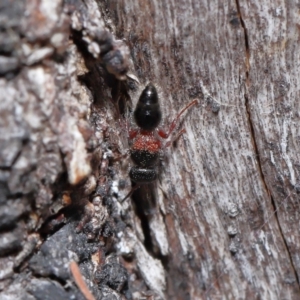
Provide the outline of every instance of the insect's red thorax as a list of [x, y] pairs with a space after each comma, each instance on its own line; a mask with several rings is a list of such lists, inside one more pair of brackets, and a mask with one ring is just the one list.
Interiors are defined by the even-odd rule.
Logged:
[[137, 150], [153, 152], [158, 152], [161, 148], [161, 143], [159, 139], [155, 136], [153, 132], [145, 131], [141, 130], [134, 139], [132, 147], [132, 150]]

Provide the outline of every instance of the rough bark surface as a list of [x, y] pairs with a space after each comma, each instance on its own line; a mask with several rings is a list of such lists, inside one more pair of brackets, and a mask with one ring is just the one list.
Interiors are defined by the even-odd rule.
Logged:
[[[98, 299], [299, 299], [300, 256], [299, 217], [300, 168], [297, 152], [299, 145], [299, 94], [297, 82], [300, 58], [299, 41], [299, 5], [291, 1], [156, 1], [33, 0], [17, 1], [2, 0], [0, 14], [0, 231], [0, 299], [85, 299], [82, 286], [78, 288], [78, 274], [70, 271], [70, 262], [76, 261], [91, 293]], [[121, 201], [132, 187], [127, 174], [131, 164], [128, 156], [127, 125], [131, 123], [129, 113], [148, 81], [157, 86], [164, 116], [163, 127], [167, 128], [178, 111], [196, 97], [199, 103], [184, 115], [185, 134], [163, 152], [159, 179], [156, 185], [137, 190], [131, 199]], [[144, 202], [148, 193], [155, 194], [155, 204], [148, 212]]]

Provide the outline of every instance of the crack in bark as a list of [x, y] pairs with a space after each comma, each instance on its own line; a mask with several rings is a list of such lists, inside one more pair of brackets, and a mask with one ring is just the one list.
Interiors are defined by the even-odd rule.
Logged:
[[[265, 177], [262, 170], [262, 166], [257, 144], [256, 139], [254, 127], [252, 122], [251, 109], [249, 104], [249, 100], [246, 94], [244, 96], [248, 122], [249, 123], [250, 131], [252, 142], [257, 159], [259, 170], [260, 176], [267, 193], [269, 195], [273, 209], [273, 213], [275, 217], [281, 235], [286, 249], [290, 260], [291, 265], [293, 269], [298, 286], [300, 285], [299, 278], [288, 245], [278, 218], [276, 203], [270, 191], [266, 182]], [[248, 33], [245, 23], [242, 17], [239, 0], [236, 0], [237, 11], [238, 15], [244, 34], [245, 43], [246, 69], [245, 76], [246, 74], [246, 86], [248, 87], [250, 84], [249, 74], [250, 70], [250, 51]]]
[[151, 229], [150, 222], [152, 217], [153, 211], [157, 209], [157, 205], [158, 205], [156, 197], [155, 192], [153, 192], [157, 185], [147, 184], [142, 186], [132, 194], [132, 198], [135, 204], [135, 212], [137, 216], [141, 221], [141, 225], [144, 235], [144, 243], [145, 248], [150, 255], [160, 260], [163, 256], [159, 248], [153, 240], [151, 233]]
[[[270, 191], [268, 187], [263, 173], [262, 168], [260, 157], [256, 140], [255, 132], [254, 127], [252, 121], [251, 110], [248, 97], [246, 94], [244, 94], [245, 104], [247, 115], [247, 117], [250, 129], [251, 138], [254, 149], [257, 159], [259, 171], [260, 176], [266, 191], [270, 198], [272, 199], [272, 197]], [[250, 52], [248, 34], [244, 21], [242, 17], [240, 9], [239, 0], [236, 0], [237, 10], [238, 14], [244, 33], [245, 44], [246, 60], [246, 86], [248, 87], [250, 83], [249, 79], [250, 65]], [[274, 205], [274, 213], [276, 207]]]
[[[165, 294], [168, 295], [169, 289], [168, 285], [169, 263], [169, 255], [163, 255], [159, 246], [154, 240], [151, 232], [152, 230], [150, 224], [153, 212], [149, 211], [158, 209], [158, 205], [155, 193], [153, 190], [157, 188], [156, 185], [149, 184], [141, 186], [138, 190], [133, 193], [132, 198], [135, 204], [135, 210], [136, 216], [140, 219], [142, 228], [144, 235], [144, 239], [143, 243], [145, 248], [149, 255], [156, 259], [160, 261], [166, 273], [166, 285]], [[165, 217], [164, 219], [164, 225], [165, 223]]]

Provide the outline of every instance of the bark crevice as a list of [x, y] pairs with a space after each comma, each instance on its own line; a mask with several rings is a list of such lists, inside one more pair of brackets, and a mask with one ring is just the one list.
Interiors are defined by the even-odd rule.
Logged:
[[[276, 204], [269, 188], [266, 181], [264, 174], [262, 170], [262, 165], [260, 157], [259, 150], [257, 143], [254, 126], [252, 120], [251, 112], [251, 108], [247, 94], [244, 95], [247, 117], [250, 130], [251, 139], [257, 159], [259, 173], [264, 187], [271, 201], [271, 204], [273, 208], [272, 216], [274, 216], [278, 225], [279, 231], [282, 237], [283, 242], [287, 251], [292, 268], [298, 285], [300, 285], [299, 278], [292, 258], [292, 254], [289, 249], [288, 244], [279, 221], [277, 212], [280, 207], [276, 207]], [[242, 16], [239, 0], [236, 0], [237, 11], [244, 34], [245, 46], [245, 61], [246, 69], [245, 73], [246, 83], [246, 90], [250, 85], [250, 75], [249, 77], [250, 69], [250, 56], [249, 37], [247, 28]], [[264, 222], [263, 226], [266, 224]]]

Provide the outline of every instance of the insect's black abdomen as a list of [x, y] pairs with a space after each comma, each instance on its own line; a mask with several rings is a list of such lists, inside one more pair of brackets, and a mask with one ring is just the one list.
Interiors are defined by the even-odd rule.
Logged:
[[136, 123], [140, 128], [144, 130], [151, 131], [155, 129], [159, 124], [161, 120], [161, 113], [160, 106], [158, 100], [158, 96], [156, 88], [150, 83], [146, 87], [143, 91], [140, 97], [134, 112], [134, 116]]
[[155, 169], [148, 169], [144, 168], [132, 167], [129, 173], [129, 175], [132, 181], [142, 184], [143, 183], [149, 183], [155, 181], [157, 178], [157, 173]]
[[134, 163], [139, 166], [144, 167], [150, 167], [156, 165], [157, 162], [159, 157], [159, 153], [158, 152], [154, 152], [139, 150], [131, 150], [131, 158]]

